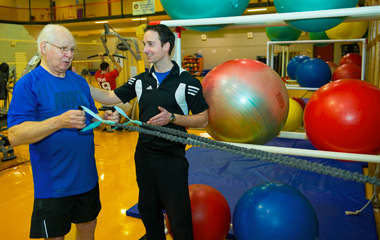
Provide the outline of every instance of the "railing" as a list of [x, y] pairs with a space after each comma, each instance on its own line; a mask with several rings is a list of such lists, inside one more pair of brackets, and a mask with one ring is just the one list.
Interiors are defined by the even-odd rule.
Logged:
[[23, 22], [30, 21], [30, 13], [29, 8], [18, 8], [12, 7], [0, 6], [0, 20], [12, 22]]
[[41, 8], [16, 7], [4, 6], [0, 6], [0, 21], [6, 22], [19, 23], [17, 22], [23, 23], [28, 22], [32, 23], [37, 22], [49, 22], [77, 20], [84, 20], [94, 18], [101, 18], [113, 16], [121, 17], [130, 17], [132, 14], [132, 2], [127, 0], [113, 0], [111, 1], [97, 2], [82, 4], [60, 6]]

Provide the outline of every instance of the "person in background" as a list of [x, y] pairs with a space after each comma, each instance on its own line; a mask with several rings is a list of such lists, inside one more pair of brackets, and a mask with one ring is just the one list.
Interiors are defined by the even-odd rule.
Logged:
[[[120, 64], [115, 60], [113, 55], [109, 53], [109, 57], [115, 66], [116, 68], [111, 71], [110, 72], [110, 67], [109, 63], [104, 61], [100, 64], [100, 68], [95, 74], [96, 81], [98, 82], [100, 88], [106, 90], [111, 91], [115, 89], [116, 89], [117, 84], [116, 83], [116, 79], [119, 75], [119, 74], [122, 70], [122, 68]], [[116, 105], [123, 110], [128, 115], [132, 114], [130, 112], [132, 109], [132, 105], [129, 103], [121, 103]], [[103, 108], [107, 109], [107, 107], [113, 107], [111, 106], [103, 105]], [[112, 131], [110, 127], [107, 127], [107, 131]], [[122, 121], [125, 122], [125, 120]]]
[[122, 70], [122, 68], [120, 64], [115, 60], [113, 55], [111, 53], [109, 56], [116, 68], [111, 71], [110, 72], [110, 67], [108, 62], [103, 61], [100, 65], [100, 69], [95, 73], [95, 77], [98, 83], [100, 88], [110, 91], [116, 89], [116, 79], [119, 75], [119, 74]]
[[[24, 76], [16, 83], [8, 113], [8, 136], [10, 143], [14, 146], [25, 144], [29, 144], [30, 159], [33, 173], [34, 191], [34, 205], [31, 222], [30, 238], [38, 238], [62, 240], [70, 230], [72, 222], [76, 225], [76, 240], [92, 240], [101, 206], [99, 195], [98, 177], [94, 154], [94, 135], [93, 131], [82, 132], [78, 131], [95, 120], [83, 111], [78, 110], [78, 106], [84, 106], [97, 113], [88, 85], [85, 79], [69, 70], [73, 59], [76, 48], [73, 36], [64, 26], [48, 24], [41, 31], [37, 40], [37, 45], [41, 58], [41, 64]], [[103, 118], [112, 121], [118, 121], [120, 117], [117, 112], [108, 111], [104, 113]]]
[[[150, 70], [131, 78], [123, 85], [113, 91], [103, 91], [98, 88], [90, 87], [91, 93], [95, 100], [108, 104], [115, 104], [121, 102], [127, 102], [137, 96], [140, 109], [140, 121], [155, 125], [163, 126], [185, 132], [187, 127], [205, 127], [208, 123], [208, 105], [204, 98], [200, 81], [186, 71], [180, 68], [176, 62], [171, 60], [170, 56], [174, 46], [175, 37], [173, 33], [166, 25], [148, 25], [145, 31], [143, 42], [145, 46], [144, 52], [152, 66]], [[137, 180], [139, 191], [138, 209], [146, 230], [146, 239], [153, 240], [165, 240], [163, 210], [167, 213], [170, 223], [173, 236], [175, 240], [188, 240], [193, 239], [193, 232], [191, 210], [188, 185], [188, 171], [189, 165], [185, 155], [185, 145], [140, 133], [135, 155], [135, 161]]]

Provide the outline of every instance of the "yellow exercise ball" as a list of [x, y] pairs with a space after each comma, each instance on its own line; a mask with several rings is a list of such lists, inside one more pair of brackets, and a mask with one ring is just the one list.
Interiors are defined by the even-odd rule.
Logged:
[[289, 112], [284, 126], [282, 130], [287, 131], [293, 131], [297, 129], [302, 125], [303, 119], [303, 109], [301, 105], [296, 101], [290, 98], [289, 101]]
[[342, 23], [337, 26], [325, 31], [327, 36], [331, 39], [355, 39], [362, 38], [365, 34], [368, 28], [368, 22], [366, 21], [364, 22], [346, 22]]

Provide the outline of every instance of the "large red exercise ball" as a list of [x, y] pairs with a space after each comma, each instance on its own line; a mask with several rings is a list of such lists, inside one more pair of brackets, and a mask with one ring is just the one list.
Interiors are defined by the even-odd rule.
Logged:
[[[323, 32], [310, 32], [309, 35], [309, 39], [312, 40], [329, 40], [329, 37], [327, 36], [325, 31], [321, 31]], [[314, 45], [321, 47], [323, 47], [329, 45], [329, 43], [314, 43]]]
[[294, 80], [296, 79], [296, 71], [299, 64], [308, 59], [310, 59], [311, 58], [305, 55], [299, 55], [294, 57], [288, 62], [287, 68], [287, 72], [289, 77]]
[[270, 39], [272, 41], [293, 41], [298, 40], [298, 39], [300, 36], [302, 31], [301, 31], [290, 26], [280, 26], [278, 27], [266, 27], [266, 32], [268, 39]]
[[246, 143], [264, 144], [271, 140], [279, 133], [287, 118], [289, 104], [287, 90], [282, 80], [276, 72], [267, 65], [259, 61], [248, 59], [235, 59], [223, 63], [217, 66], [208, 73], [202, 82], [205, 99], [209, 105], [208, 116], [209, 114], [209, 124], [205, 129], [214, 139], [222, 141]]
[[289, 99], [289, 112], [284, 126], [282, 130], [287, 131], [293, 131], [301, 127], [303, 120], [303, 111], [304, 113], [302, 106], [297, 101], [293, 99]]
[[[227, 201], [219, 191], [210, 186], [202, 184], [194, 184], [189, 186], [190, 199], [191, 205], [193, 228], [194, 240], [224, 240], [227, 236], [230, 228], [231, 220], [231, 211]], [[165, 221], [170, 234], [171, 234], [170, 219], [166, 218]]]
[[[348, 8], [355, 7], [359, 0], [302, 0], [274, 0], [273, 2], [278, 13], [299, 12], [308, 11], [327, 10], [331, 9]], [[300, 30], [308, 32], [321, 32], [336, 26], [342, 22], [346, 18], [342, 17], [337, 17], [333, 18], [322, 18], [318, 19], [296, 20], [292, 20], [286, 21], [288, 24]]]
[[346, 53], [340, 60], [339, 65], [348, 64], [355, 64], [359, 66], [360, 68], [362, 65], [362, 56], [360, 54], [356, 53]]
[[303, 87], [318, 88], [330, 82], [331, 78], [331, 72], [330, 68], [326, 62], [320, 59], [316, 58], [312, 58], [304, 61], [297, 67], [296, 74], [296, 79], [300, 86]]
[[270, 239], [293, 240], [311, 240], [318, 239], [319, 233], [319, 222], [315, 211], [309, 200], [298, 190], [288, 185], [276, 182], [268, 182], [253, 187], [243, 194], [238, 201], [234, 209], [233, 216], [233, 229], [236, 240], [266, 240]]
[[368, 28], [368, 22], [366, 21], [364, 22], [345, 22], [338, 25], [337, 26], [326, 31], [327, 36], [331, 39], [355, 39], [362, 38], [365, 34]]
[[361, 69], [358, 65], [354, 64], [344, 64], [342, 65], [341, 65], [336, 69], [332, 75], [332, 81], [334, 81], [342, 79], [361, 79]]
[[380, 152], [380, 89], [377, 87], [365, 81], [354, 79], [344, 79], [331, 82], [316, 91], [309, 100], [306, 106], [304, 114], [304, 126], [308, 138], [315, 148], [322, 150], [356, 153], [364, 153], [368, 154]]
[[[227, 0], [194, 0], [190, 1], [172, 0], [160, 0], [161, 4], [166, 12], [173, 20], [184, 19], [214, 18], [220, 17], [239, 16], [243, 14], [249, 3], [249, 0], [233, 0], [235, 1]], [[212, 26], [203, 26], [191, 27], [185, 26], [185, 28], [197, 31], [205, 32], [210, 31], [214, 31], [227, 26], [225, 25], [214, 25]]]

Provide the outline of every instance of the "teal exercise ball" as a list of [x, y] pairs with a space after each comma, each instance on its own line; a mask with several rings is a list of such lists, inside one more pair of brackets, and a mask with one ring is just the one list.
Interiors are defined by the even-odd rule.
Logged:
[[272, 41], [293, 41], [298, 40], [298, 39], [300, 36], [302, 31], [301, 31], [290, 26], [281, 26], [277, 27], [266, 27], [266, 33], [268, 38]]
[[[238, 16], [242, 15], [249, 3], [249, 0], [186, 0], [187, 1], [179, 0], [160, 0], [161, 4], [166, 12], [173, 20], [186, 19], [213, 18], [221, 17]], [[213, 31], [226, 27], [226, 25], [215, 25], [213, 26], [206, 26], [186, 27], [184, 28], [202, 32]]]
[[[296, 0], [274, 0], [274, 4], [276, 9], [278, 13], [300, 12], [307, 11], [313, 11], [335, 9], [356, 7], [359, 0]], [[344, 21], [345, 17], [337, 17], [335, 18], [309, 19], [305, 20], [293, 20], [285, 21], [290, 25], [300, 30], [308, 32], [319, 32], [327, 30], [336, 26]]]

